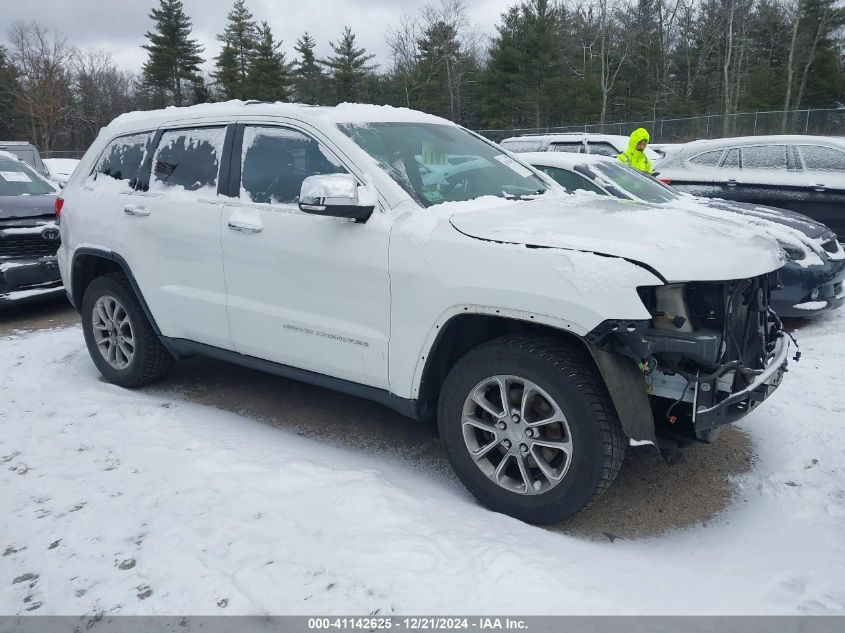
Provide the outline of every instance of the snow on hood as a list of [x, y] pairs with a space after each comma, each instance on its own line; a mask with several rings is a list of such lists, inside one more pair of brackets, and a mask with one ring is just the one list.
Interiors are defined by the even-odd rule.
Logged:
[[497, 242], [592, 252], [637, 261], [654, 269], [670, 282], [732, 280], [752, 277], [776, 270], [784, 264], [785, 256], [776, 243], [760, 232], [720, 216], [664, 206], [643, 205], [610, 199], [598, 200], [577, 196], [542, 198], [517, 204], [509, 203], [453, 215], [450, 221], [454, 228], [468, 236]]
[[751, 216], [787, 226], [801, 232], [809, 238], [817, 238], [831, 231], [827, 226], [805, 215], [790, 210], [714, 198], [702, 199], [712, 208], [721, 209]]
[[[817, 237], [831, 232], [827, 227], [800, 214], [767, 207], [708, 198], [700, 198], [684, 194], [678, 200], [666, 204], [675, 208], [685, 208], [693, 212], [728, 220], [737, 224], [763, 233], [776, 241], [783, 247], [803, 253], [802, 259], [790, 259], [790, 263], [795, 264], [802, 268], [813, 266], [824, 266], [829, 256], [818, 243]], [[725, 215], [726, 210], [730, 215]]]
[[43, 195], [34, 195], [0, 196], [0, 219], [6, 219], [36, 217], [45, 215], [52, 216], [55, 212], [55, 208], [56, 194], [45, 194]]

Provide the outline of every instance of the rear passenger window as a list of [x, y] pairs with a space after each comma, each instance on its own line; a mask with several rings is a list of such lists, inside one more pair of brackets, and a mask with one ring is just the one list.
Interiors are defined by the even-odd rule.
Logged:
[[153, 157], [150, 190], [159, 190], [177, 188], [189, 191], [196, 191], [216, 195], [219, 167], [225, 135], [225, 127], [173, 130], [164, 132]]
[[767, 146], [759, 146], [745, 147], [741, 148], [742, 164], [743, 169], [787, 169], [787, 157], [785, 145], [769, 145]]
[[576, 153], [581, 153], [583, 148], [583, 142], [560, 142], [558, 143], [553, 143], [550, 147], [551, 151], [563, 152]]
[[724, 161], [721, 167], [728, 168], [740, 168], [740, 154], [738, 148], [733, 148], [728, 151]]
[[822, 146], [813, 146], [806, 145], [800, 146], [800, 150], [806, 170], [838, 171], [845, 171], [845, 152]]
[[594, 184], [590, 182], [584, 177], [564, 169], [546, 166], [538, 166], [537, 168], [549, 175], [557, 182], [571, 192], [582, 190], [601, 195], [608, 195]]
[[710, 151], [699, 154], [691, 159], [689, 162], [696, 165], [703, 166], [717, 166], [721, 157], [722, 150], [718, 150], [714, 151]]
[[588, 142], [589, 153], [596, 155], [615, 157], [621, 153], [617, 149], [610, 144], [605, 142]]
[[104, 150], [94, 170], [94, 179], [106, 177], [120, 181], [125, 181], [130, 187], [134, 187], [146, 152], [152, 137], [152, 133], [143, 133], [116, 138]]
[[526, 152], [534, 152], [542, 150], [542, 142], [538, 141], [530, 141], [514, 140], [514, 141], [501, 142], [501, 146], [509, 151], [517, 153]]
[[317, 141], [297, 131], [281, 128], [249, 126], [244, 129], [242, 149], [242, 170], [240, 198], [259, 203], [297, 203], [302, 183], [307, 176], [348, 172], [326, 153]]

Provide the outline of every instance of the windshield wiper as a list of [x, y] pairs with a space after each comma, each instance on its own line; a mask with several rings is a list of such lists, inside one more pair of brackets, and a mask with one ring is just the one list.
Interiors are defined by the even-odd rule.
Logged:
[[502, 191], [502, 197], [508, 200], [513, 200], [528, 201], [534, 199], [531, 197], [544, 194], [549, 189], [540, 189], [533, 192], [522, 194], [513, 194]]

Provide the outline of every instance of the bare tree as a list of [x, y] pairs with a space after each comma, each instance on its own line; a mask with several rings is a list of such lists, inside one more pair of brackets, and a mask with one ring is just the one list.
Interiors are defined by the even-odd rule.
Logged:
[[392, 70], [395, 77], [401, 82], [404, 93], [405, 106], [411, 108], [411, 95], [419, 90], [429, 82], [432, 74], [426, 71], [418, 62], [419, 58], [419, 43], [420, 31], [416, 15], [405, 15], [401, 17], [399, 27], [389, 29], [385, 39], [391, 51], [393, 62]]
[[137, 103], [134, 87], [136, 83], [136, 77], [130, 73], [117, 68], [108, 52], [93, 49], [82, 52], [75, 52], [71, 61], [74, 99], [73, 110], [74, 118], [79, 126], [84, 145], [93, 140], [100, 128], [107, 124], [118, 114], [134, 109]]
[[25, 125], [33, 141], [37, 143], [42, 151], [49, 152], [59, 129], [73, 114], [73, 99], [71, 84], [70, 60], [74, 52], [67, 44], [64, 36], [35, 21], [27, 23], [18, 21], [9, 28], [9, 55], [18, 70], [19, 94], [14, 95]]
[[806, 52], [801, 76], [793, 107], [800, 109], [811, 67], [816, 58], [818, 51], [819, 45], [823, 37], [830, 29], [835, 18], [837, 10], [842, 10], [833, 5], [826, 5], [824, 10], [818, 17], [818, 21]]
[[615, 7], [608, 7], [608, 0], [596, 0], [598, 11], [598, 30], [600, 65], [601, 110], [600, 117], [600, 123], [605, 123], [607, 113], [609, 97], [618, 76], [625, 63], [629, 53], [629, 41], [625, 37], [615, 17]]
[[426, 4], [417, 14], [403, 16], [398, 27], [388, 32], [387, 41], [392, 53], [394, 77], [402, 83], [406, 106], [416, 105], [412, 97], [421, 93], [427, 88], [434, 88], [431, 82], [438, 81], [437, 89], [443, 89], [448, 97], [448, 113], [442, 113], [458, 123], [461, 119], [466, 85], [479, 64], [481, 36], [479, 30], [469, 22], [465, 0], [441, 0], [439, 5]]
[[803, 0], [794, 0], [788, 7], [789, 14], [792, 18], [793, 27], [791, 35], [787, 65], [786, 76], [786, 82], [781, 125], [781, 131], [785, 132], [787, 127], [788, 117], [788, 112], [792, 96], [792, 89], [794, 81], [795, 61], [795, 56], [803, 5]]

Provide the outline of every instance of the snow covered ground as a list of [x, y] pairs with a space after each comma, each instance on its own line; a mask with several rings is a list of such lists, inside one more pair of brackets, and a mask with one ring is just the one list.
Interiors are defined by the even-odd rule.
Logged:
[[162, 388], [130, 392], [103, 382], [90, 362], [78, 327], [0, 337], [0, 614], [309, 614], [313, 613], [592, 614], [654, 613], [705, 614], [843, 614], [845, 607], [845, 315], [841, 312], [798, 328], [804, 359], [791, 367], [780, 391], [741, 424], [752, 437], [758, 457], [754, 470], [737, 481], [737, 497], [716, 521], [643, 541], [592, 542], [527, 525], [481, 508], [448, 477], [407, 467], [399, 455], [392, 459], [328, 445], [252, 419], [192, 403]]

